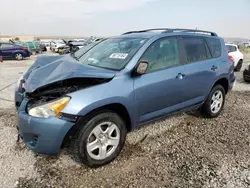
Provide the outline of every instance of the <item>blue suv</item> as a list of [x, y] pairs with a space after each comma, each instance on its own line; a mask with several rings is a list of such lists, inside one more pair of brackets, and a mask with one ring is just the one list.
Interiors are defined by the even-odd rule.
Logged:
[[123, 147], [127, 133], [138, 126], [167, 116], [173, 113], [199, 109], [208, 117], [213, 118], [218, 116], [223, 108], [226, 95], [233, 86], [235, 80], [233, 63], [229, 58], [223, 39], [218, 37], [216, 33], [198, 30], [161, 28], [128, 32], [116, 37], [106, 39], [98, 43], [93, 43], [81, 49], [75, 53], [63, 56], [40, 56], [36, 61], [19, 81], [15, 96], [18, 120], [18, 131], [26, 146], [35, 152], [51, 155], [57, 155], [65, 144], [69, 143], [72, 154], [85, 164], [91, 167], [97, 167], [108, 163], [115, 159]]

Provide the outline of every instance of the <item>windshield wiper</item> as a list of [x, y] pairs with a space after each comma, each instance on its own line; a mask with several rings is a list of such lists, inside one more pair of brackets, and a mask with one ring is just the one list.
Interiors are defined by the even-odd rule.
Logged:
[[99, 68], [106, 69], [114, 71], [117, 71], [119, 69], [108, 68], [110, 67], [104, 67], [93, 64], [90, 63], [88, 64], [87, 65]]

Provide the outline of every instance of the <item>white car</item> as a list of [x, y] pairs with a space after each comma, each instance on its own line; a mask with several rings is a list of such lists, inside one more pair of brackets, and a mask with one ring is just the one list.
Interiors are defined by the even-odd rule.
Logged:
[[245, 42], [244, 45], [246, 48], [250, 48], [250, 42]]
[[50, 47], [51, 51], [56, 52], [58, 52], [58, 48], [62, 46], [66, 45], [64, 41], [62, 40], [55, 40], [50, 42]]
[[226, 44], [226, 46], [228, 50], [229, 55], [232, 56], [233, 60], [234, 58], [234, 65], [235, 71], [240, 71], [241, 68], [243, 63], [243, 55], [239, 50], [237, 45], [233, 44]]

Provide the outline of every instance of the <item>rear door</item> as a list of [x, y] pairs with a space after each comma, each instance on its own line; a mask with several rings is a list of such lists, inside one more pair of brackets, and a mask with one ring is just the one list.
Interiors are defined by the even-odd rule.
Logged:
[[[200, 103], [204, 101], [209, 91], [216, 79], [217, 75], [218, 67], [217, 58], [213, 58], [213, 56], [210, 51], [207, 43], [204, 37], [182, 37], [182, 41], [185, 53], [186, 58], [185, 59], [186, 63], [185, 68], [185, 85], [184, 98], [185, 102], [184, 103], [184, 107], [192, 106]], [[218, 45], [215, 40], [214, 49], [218, 49], [217, 54], [213, 54], [218, 57], [221, 56], [220, 40], [218, 40]]]
[[1, 45], [1, 49], [3, 58], [9, 58], [13, 57], [13, 52], [15, 49], [13, 44], [3, 43]]

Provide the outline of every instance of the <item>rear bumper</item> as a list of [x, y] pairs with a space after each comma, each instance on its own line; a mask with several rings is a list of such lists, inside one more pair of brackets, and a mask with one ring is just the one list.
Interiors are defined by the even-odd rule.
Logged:
[[25, 57], [30, 57], [32, 53], [28, 51], [29, 52], [25, 51], [23, 55]]
[[229, 91], [233, 88], [236, 82], [236, 77], [235, 79], [234, 70], [229, 76]]
[[30, 116], [26, 113], [25, 109], [28, 101], [25, 98], [21, 103], [20, 107], [18, 108], [17, 115], [17, 128], [21, 137], [23, 140], [25, 145], [31, 150], [38, 153], [49, 155], [57, 155], [60, 151], [61, 146], [63, 142], [64, 138], [68, 132], [74, 124], [74, 123], [59, 119], [54, 117], [46, 118], [38, 118]]

